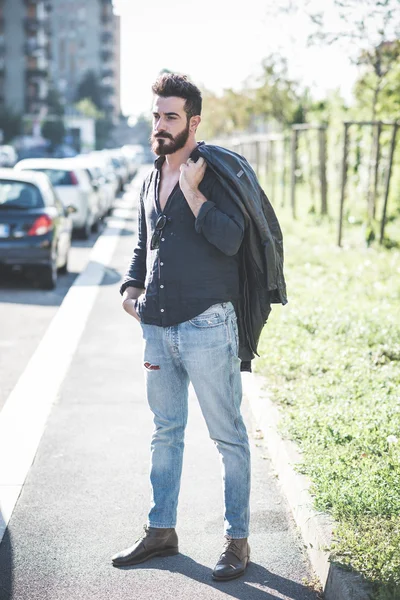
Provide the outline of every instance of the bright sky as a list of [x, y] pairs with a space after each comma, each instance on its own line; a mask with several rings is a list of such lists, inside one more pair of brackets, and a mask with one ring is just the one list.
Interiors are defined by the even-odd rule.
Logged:
[[[193, 4], [188, 0], [114, 0], [116, 14], [121, 14], [121, 78], [122, 110], [127, 116], [150, 112], [152, 99], [151, 86], [162, 68], [187, 74], [197, 84], [217, 92], [229, 87], [238, 89], [246, 78], [256, 75], [263, 58], [273, 52], [281, 53], [289, 59], [290, 76], [300, 79], [312, 88], [317, 96], [322, 96], [326, 90], [340, 87], [345, 97], [349, 98], [352, 85], [356, 74], [345, 53], [337, 47], [327, 49], [315, 48], [307, 49], [305, 41], [309, 30], [309, 21], [305, 15], [279, 17], [268, 14], [268, 0], [202, 0]], [[332, 0], [318, 0], [328, 4]]]

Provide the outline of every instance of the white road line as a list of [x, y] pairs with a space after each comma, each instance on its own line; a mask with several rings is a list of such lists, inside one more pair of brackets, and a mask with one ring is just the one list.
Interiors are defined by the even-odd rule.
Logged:
[[96, 299], [105, 269], [110, 263], [122, 230], [126, 220], [113, 218], [92, 249], [87, 267], [77, 278], [69, 290], [30, 361], [7, 400], [0, 414], [0, 542], [1, 542], [41, 439], [46, 422], [61, 385], [66, 375], [92, 308]]

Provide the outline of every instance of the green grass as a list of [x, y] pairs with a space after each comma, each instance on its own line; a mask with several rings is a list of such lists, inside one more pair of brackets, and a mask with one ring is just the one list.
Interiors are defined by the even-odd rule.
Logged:
[[256, 369], [266, 377], [273, 399], [283, 408], [283, 431], [300, 445], [304, 456], [300, 470], [311, 478], [316, 509], [331, 513], [338, 525], [332, 550], [334, 559], [341, 564], [354, 568], [375, 584], [377, 599], [400, 599], [400, 252], [396, 249], [389, 250], [376, 246], [365, 248], [362, 227], [346, 225], [344, 239], [347, 247], [340, 249], [336, 246], [336, 224], [304, 214], [294, 222], [288, 211], [276, 208], [284, 233], [286, 274], [289, 302], [285, 307], [275, 305], [262, 335]]

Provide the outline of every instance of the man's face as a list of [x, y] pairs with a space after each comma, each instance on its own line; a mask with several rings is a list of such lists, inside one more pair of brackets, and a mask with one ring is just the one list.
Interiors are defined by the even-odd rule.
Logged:
[[190, 122], [184, 109], [185, 99], [174, 97], [165, 97], [155, 96], [153, 107], [153, 129], [151, 137], [152, 149], [155, 154], [160, 155], [172, 154], [184, 147], [188, 140], [190, 128]]

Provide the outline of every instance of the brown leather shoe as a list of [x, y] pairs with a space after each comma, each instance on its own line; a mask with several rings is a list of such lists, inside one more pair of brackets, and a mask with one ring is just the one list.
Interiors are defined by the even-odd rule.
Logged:
[[237, 578], [244, 574], [250, 559], [250, 547], [246, 538], [240, 539], [236, 539], [226, 536], [226, 541], [224, 546], [224, 550], [217, 563], [212, 574], [212, 579], [219, 581], [225, 581]]
[[178, 544], [178, 538], [174, 528], [155, 528], [144, 526], [144, 534], [136, 541], [134, 545], [116, 554], [111, 558], [114, 566], [119, 567], [133, 565], [143, 562], [155, 556], [165, 556], [174, 555], [179, 553]]

